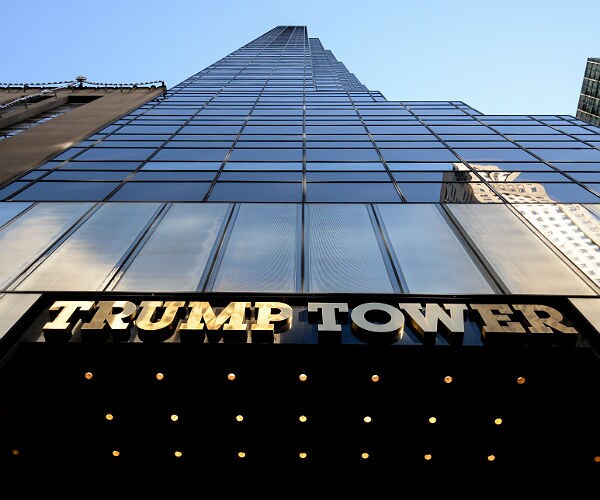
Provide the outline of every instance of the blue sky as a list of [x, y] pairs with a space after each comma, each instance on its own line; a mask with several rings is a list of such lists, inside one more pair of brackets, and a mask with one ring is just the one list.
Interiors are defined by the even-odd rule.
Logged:
[[61, 0], [48, 1], [34, 0], [29, 2], [3, 2], [1, 11], [4, 48], [0, 69], [0, 82], [38, 82], [69, 80], [82, 73], [91, 81], [124, 83], [163, 80], [171, 87], [275, 26], [285, 24], [307, 25], [310, 37], [317, 37], [369, 88], [382, 91], [389, 100], [461, 100], [487, 114], [575, 114], [582, 78], [587, 57], [600, 57], [600, 0], [507, 0], [501, 1], [443, 0], [295, 0], [172, 0], [158, 2], [154, 0]]

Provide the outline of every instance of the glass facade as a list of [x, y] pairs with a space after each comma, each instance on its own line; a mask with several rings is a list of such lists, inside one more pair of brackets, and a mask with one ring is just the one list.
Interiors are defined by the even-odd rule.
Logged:
[[600, 379], [600, 127], [570, 116], [485, 115], [460, 101], [391, 101], [367, 87], [301, 26], [278, 26], [97, 132], [0, 187], [0, 468], [12, 465], [31, 471], [148, 471], [154, 478], [185, 470], [195, 478], [235, 476], [246, 466], [277, 473], [290, 465], [359, 472], [388, 471], [444, 473], [495, 471], [494, 485], [519, 471], [519, 484], [530, 477], [539, 490], [540, 480], [531, 470], [558, 471], [567, 480], [598, 477], [600, 438], [595, 397]]
[[[16, 180], [0, 188], [0, 238], [2, 246], [1, 292], [92, 291], [164, 292], [189, 291], [292, 293], [546, 294], [595, 296], [600, 292], [600, 127], [570, 116], [485, 115], [460, 101], [389, 101], [379, 92], [368, 88], [301, 26], [279, 26], [268, 32]], [[592, 82], [598, 64], [592, 60], [585, 82]]]
[[600, 58], [588, 58], [586, 66], [579, 99], [576, 116], [580, 119], [597, 126], [600, 125]]

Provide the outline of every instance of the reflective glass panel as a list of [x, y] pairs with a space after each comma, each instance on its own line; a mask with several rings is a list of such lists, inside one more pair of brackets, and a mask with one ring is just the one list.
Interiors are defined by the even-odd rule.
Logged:
[[306, 274], [305, 281], [306, 291], [315, 293], [332, 292], [390, 293], [394, 291], [376, 235], [367, 205], [357, 204], [344, 205], [334, 204], [315, 204], [305, 206], [306, 219], [305, 224]]
[[575, 294], [594, 295], [593, 291], [561, 260], [505, 205], [481, 204], [454, 204], [447, 207], [479, 250], [480, 255], [504, 284], [510, 293], [553, 294]]
[[476, 265], [461, 241], [455, 233], [436, 204], [388, 204], [377, 206], [404, 280], [405, 291], [409, 293], [431, 294], [494, 293], [493, 289]]
[[220, 292], [272, 292], [277, 293], [299, 291], [301, 204], [273, 204], [242, 204], [236, 217], [227, 242], [221, 252], [221, 261], [211, 290]]
[[229, 204], [174, 204], [160, 221], [146, 242], [127, 269], [115, 288], [117, 290], [157, 292], [178, 291], [195, 291], [201, 283], [201, 279], [223, 223]]
[[38, 203], [26, 213], [4, 226], [0, 232], [0, 274], [0, 287], [4, 288], [49, 247], [81, 217], [88, 210], [92, 207], [92, 203]]
[[78, 290], [82, 291], [101, 290], [116, 271], [126, 252], [152, 218], [158, 208], [158, 204], [150, 203], [106, 203], [99, 209], [39, 266], [18, 285], [17, 290]]

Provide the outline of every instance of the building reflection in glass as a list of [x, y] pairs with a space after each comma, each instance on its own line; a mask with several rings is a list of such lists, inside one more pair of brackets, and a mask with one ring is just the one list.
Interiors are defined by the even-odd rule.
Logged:
[[[471, 169], [476, 170], [476, 174], [463, 163], [454, 163], [454, 170], [445, 173], [445, 181], [440, 196], [441, 202], [464, 203], [498, 203], [498, 194], [509, 203], [542, 234], [546, 241], [555, 247], [593, 281], [600, 286], [600, 210], [590, 210], [584, 205], [558, 203], [548, 195], [543, 185], [535, 182], [517, 182], [520, 171], [504, 171], [495, 165], [485, 165], [471, 164]], [[480, 182], [478, 175], [486, 181], [493, 184], [493, 188]]]

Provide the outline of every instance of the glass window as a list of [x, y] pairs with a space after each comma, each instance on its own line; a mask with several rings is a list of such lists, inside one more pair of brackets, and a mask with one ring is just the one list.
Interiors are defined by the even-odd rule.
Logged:
[[505, 163], [497, 162], [486, 164], [480, 164], [471, 162], [470, 165], [473, 170], [480, 171], [496, 171], [500, 170], [505, 171], [513, 171], [517, 170], [522, 171], [539, 171], [556, 172], [553, 168], [541, 162], [521, 163]]
[[227, 242], [221, 253], [222, 259], [212, 286], [212, 291], [223, 292], [265, 292], [282, 293], [299, 291], [300, 277], [300, 244], [301, 204], [242, 204], [236, 217]]
[[212, 181], [217, 173], [213, 171], [140, 171], [132, 176], [133, 181], [207, 181]]
[[575, 179], [580, 182], [592, 182], [596, 181], [600, 179], [600, 172], [570, 172], [567, 174]]
[[187, 141], [172, 141], [167, 144], [166, 149], [179, 148], [198, 148], [213, 149], [217, 148], [224, 149], [230, 149], [234, 141]]
[[526, 125], [522, 126], [514, 125], [494, 125], [494, 128], [500, 132], [507, 135], [518, 134], [549, 134], [556, 135], [561, 133], [550, 127], [541, 125], [532, 125], [530, 126]]
[[452, 148], [504, 148], [517, 148], [516, 145], [508, 141], [448, 141], [447, 145]]
[[183, 127], [180, 131], [181, 134], [238, 134], [241, 128], [241, 125], [189, 125]]
[[376, 150], [372, 148], [364, 149], [306, 149], [306, 161], [312, 162], [329, 161], [378, 161], [379, 157]]
[[378, 241], [373, 226], [368, 207], [364, 205], [315, 204], [306, 206], [305, 236], [306, 292], [317, 293], [353, 292], [370, 293], [390, 293], [394, 291]]
[[219, 169], [222, 164], [219, 162], [147, 162], [140, 170], [147, 171], [163, 170], [174, 171], [215, 171]]
[[494, 182], [500, 181], [505, 182], [521, 182], [525, 181], [530, 182], [568, 182], [568, 179], [563, 175], [557, 172], [545, 171], [541, 172], [537, 171], [526, 172], [520, 171], [479, 171], [480, 175], [487, 181]]
[[600, 162], [600, 150], [590, 148], [588, 149], [531, 149], [531, 152], [537, 155], [546, 161], [551, 162], [559, 162], [563, 161], [568, 162]]
[[323, 182], [348, 181], [368, 181], [372, 182], [377, 181], [384, 182], [390, 180], [388, 173], [384, 172], [368, 172], [354, 171], [350, 172], [344, 171], [326, 172], [328, 171], [316, 172], [311, 171], [306, 173], [306, 180], [310, 182], [318, 181]]
[[422, 126], [414, 125], [416, 126], [408, 125], [380, 125], [368, 124], [369, 131], [373, 134], [396, 134], [400, 135], [413, 134], [424, 134], [431, 135], [431, 132], [426, 127]]
[[522, 149], [466, 149], [458, 148], [454, 151], [466, 161], [471, 162], [476, 161], [474, 162], [517, 161], [527, 162], [536, 160], [535, 158]]
[[[406, 181], [433, 181], [440, 182], [445, 179], [449, 181], [447, 172], [437, 171], [394, 171], [393, 174], [394, 179], [399, 182]], [[455, 172], [451, 172], [450, 176], [454, 177]]]
[[202, 201], [204, 198], [210, 186], [210, 182], [127, 182], [111, 197], [110, 201]]
[[573, 141], [569, 142], [563, 141], [520, 141], [519, 144], [523, 147], [528, 149], [537, 148], [541, 148], [564, 149], [568, 148], [585, 149], [590, 147], [590, 146], [578, 141]]
[[240, 171], [263, 170], [276, 171], [280, 171], [284, 170], [289, 171], [302, 171], [302, 162], [227, 162], [223, 170], [231, 171], [233, 170]]
[[465, 248], [438, 207], [431, 204], [390, 204], [377, 206], [399, 268], [402, 275], [405, 292], [423, 294], [465, 294], [494, 293], [494, 291]]
[[[409, 171], [413, 170], [440, 171], [451, 171], [455, 169], [455, 163], [438, 163], [422, 162], [418, 163], [406, 162], [388, 162], [387, 164], [390, 170], [395, 171]], [[465, 167], [467, 166], [463, 164], [459, 163], [456, 165], [460, 165]]]
[[221, 149], [197, 149], [175, 148], [170, 149], [161, 149], [153, 158], [153, 160], [162, 160], [201, 161], [223, 161], [230, 149], [223, 148]]
[[119, 184], [118, 182], [48, 182], [40, 181], [33, 184], [12, 198], [16, 200], [29, 201], [101, 201], [113, 191]]
[[290, 149], [257, 149], [249, 149], [235, 148], [231, 153], [228, 161], [302, 161], [302, 148]]
[[595, 217], [593, 212], [588, 211], [582, 204], [540, 204], [536, 205], [518, 204], [513, 206], [547, 239], [545, 240], [560, 251], [569, 259], [584, 273], [598, 285], [600, 285], [600, 248], [598, 238], [593, 235], [599, 233], [600, 225], [600, 217]]
[[40, 294], [8, 293], [0, 295], [0, 341], [12, 328], [29, 310], [41, 296]]
[[480, 134], [484, 135], [491, 134], [495, 134], [497, 133], [485, 126], [481, 125], [432, 125], [431, 128], [435, 133], [440, 134], [459, 134], [463, 135], [476, 134]]
[[257, 134], [270, 136], [274, 135], [287, 134], [303, 134], [303, 125], [282, 125], [277, 126], [257, 125], [247, 125], [244, 129], [241, 138], [248, 134]]
[[446, 147], [440, 142], [436, 141], [379, 141], [377, 145], [380, 148], [405, 148], [407, 149], [424, 147], [422, 148], [437, 148], [442, 149]]
[[19, 202], [9, 202], [5, 203], [0, 203], [0, 227], [21, 213], [26, 209], [31, 206], [31, 203]]
[[364, 134], [365, 130], [363, 125], [306, 125], [306, 134], [339, 134], [343, 135], [350, 134]]
[[598, 197], [588, 191], [575, 183], [491, 183], [490, 185], [510, 202], [517, 203], [523, 202], [528, 203], [547, 203], [552, 202], [575, 203], [595, 203], [600, 201]]
[[343, 171], [358, 170], [381, 171], [385, 170], [384, 166], [381, 162], [375, 163], [358, 163], [348, 162], [338, 163], [334, 162], [326, 163], [313, 163], [306, 163], [306, 170], [323, 171], [338, 171], [345, 170]]
[[595, 171], [600, 172], [600, 163], [556, 163], [555, 161], [554, 165], [562, 171], [568, 171], [566, 172], [575, 171]]
[[144, 160], [150, 156], [156, 150], [147, 148], [101, 148], [95, 147], [89, 149], [81, 154], [77, 158], [78, 161], [97, 160]]
[[409, 162], [421, 161], [430, 162], [441, 162], [445, 161], [456, 162], [460, 161], [452, 152], [446, 149], [429, 149], [422, 148], [418, 149], [382, 149], [380, 150], [386, 162], [400, 162], [404, 161]]
[[9, 283], [13, 280], [44, 252], [86, 212], [94, 205], [90, 203], [38, 203], [28, 211], [2, 228], [0, 232], [0, 260], [3, 264], [0, 268], [0, 288], [5, 289]]
[[119, 129], [119, 134], [174, 134], [180, 127], [177, 125], [126, 125]]
[[302, 202], [302, 184], [299, 182], [281, 182], [275, 183], [271, 182], [217, 182], [212, 191], [209, 197], [209, 201], [254, 202]]
[[113, 171], [91, 170], [84, 171], [68, 170], [57, 170], [49, 173], [44, 179], [44, 181], [76, 181], [80, 180], [87, 181], [122, 181], [132, 173], [128, 171]]
[[306, 201], [311, 202], [397, 202], [401, 201], [399, 195], [392, 182], [355, 183], [333, 182], [312, 182], [306, 185]]
[[454, 204], [447, 207], [479, 251], [480, 256], [498, 277], [510, 293], [562, 295], [576, 294], [593, 295], [593, 291], [536, 236], [507, 206], [500, 204]]
[[138, 162], [123, 162], [119, 161], [111, 162], [113, 161], [99, 162], [86, 162], [72, 161], [63, 164], [58, 167], [61, 170], [116, 170], [131, 171], [136, 169], [142, 163]]
[[194, 291], [201, 287], [206, 266], [209, 261], [229, 207], [225, 204], [210, 204], [174, 204], [163, 217], [139, 252], [134, 258], [115, 288], [118, 291], [167, 292], [174, 291]]
[[0, 200], [8, 198], [14, 193], [27, 186], [31, 184], [28, 182], [21, 182], [17, 181], [13, 182], [0, 190]]
[[86, 291], [103, 289], [118, 268], [121, 260], [157, 211], [158, 205], [151, 203], [107, 203], [100, 208], [39, 266], [18, 285], [17, 290], [59, 290]]
[[221, 181], [281, 181], [302, 182], [302, 172], [290, 171], [241, 171], [225, 171], [220, 174], [219, 179]]

